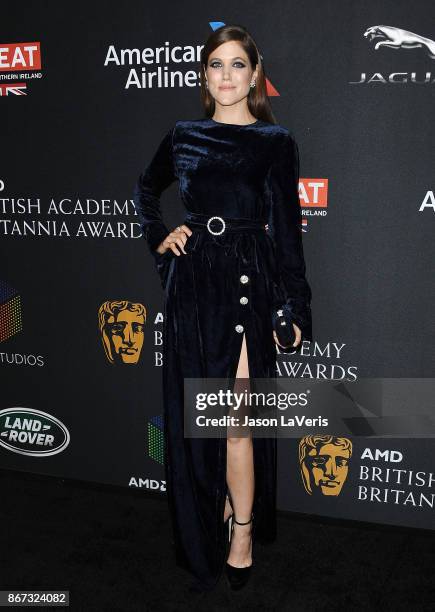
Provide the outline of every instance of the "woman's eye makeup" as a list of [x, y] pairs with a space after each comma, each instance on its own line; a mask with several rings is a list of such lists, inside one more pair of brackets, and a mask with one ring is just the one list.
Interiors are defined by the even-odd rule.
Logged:
[[[219, 67], [222, 65], [221, 62], [217, 61], [214, 61], [210, 63], [210, 67], [215, 68], [215, 67]], [[236, 66], [238, 66], [244, 68], [245, 66], [245, 64], [243, 62], [239, 61], [235, 61], [233, 65]]]

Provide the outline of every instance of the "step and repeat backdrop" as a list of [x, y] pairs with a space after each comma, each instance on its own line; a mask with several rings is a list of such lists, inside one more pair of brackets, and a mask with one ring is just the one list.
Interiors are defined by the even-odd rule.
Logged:
[[[219, 3], [147, 3], [136, 0], [125, 3], [34, 3], [11, 5], [3, 16], [0, 46], [0, 101], [1, 123], [0, 204], [1, 267], [0, 272], [0, 466], [9, 469], [151, 490], [165, 496], [161, 378], [162, 368], [163, 291], [133, 208], [133, 187], [163, 136], [176, 120], [203, 117], [199, 96], [199, 53], [210, 32], [224, 24], [242, 24], [252, 33], [263, 56], [271, 105], [278, 122], [292, 131], [300, 149], [300, 197], [307, 276], [313, 290], [313, 342], [305, 342], [300, 353], [277, 355], [277, 377], [352, 381], [367, 377], [430, 378], [434, 373], [434, 170], [435, 10], [432, 2], [320, 2]], [[333, 431], [306, 436], [302, 430], [300, 438], [279, 440], [279, 509], [387, 524], [435, 528], [435, 438], [344, 437]], [[162, 194], [162, 210], [168, 227], [174, 228], [184, 217], [176, 183]]]

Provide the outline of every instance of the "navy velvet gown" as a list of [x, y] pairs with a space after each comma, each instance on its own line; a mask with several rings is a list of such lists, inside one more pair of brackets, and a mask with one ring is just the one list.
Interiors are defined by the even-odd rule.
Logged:
[[[311, 290], [306, 279], [301, 230], [301, 213], [298, 194], [299, 160], [297, 143], [286, 128], [260, 120], [247, 125], [221, 123], [209, 118], [177, 121], [164, 137], [147, 168], [140, 175], [134, 190], [134, 202], [145, 238], [156, 263], [164, 291], [163, 399], [164, 405], [165, 472], [177, 564], [191, 572], [205, 587], [214, 587], [225, 564], [226, 538], [223, 520], [226, 492], [226, 438], [191, 439], [183, 436], [183, 407], [184, 378], [235, 378], [244, 334], [246, 338], [250, 378], [276, 377], [277, 349], [272, 332], [271, 310], [288, 303], [295, 323], [302, 329], [302, 339], [312, 340], [311, 319]], [[263, 543], [273, 542], [276, 537], [276, 438], [254, 438], [255, 497], [254, 502], [255, 539]], [[186, 255], [177, 256], [170, 250], [161, 256], [155, 250], [170, 232], [161, 217], [160, 194], [174, 181], [179, 181], [179, 193], [186, 210], [184, 222], [193, 232], [185, 244]], [[219, 219], [206, 222], [216, 215], [227, 222], [228, 230]]]

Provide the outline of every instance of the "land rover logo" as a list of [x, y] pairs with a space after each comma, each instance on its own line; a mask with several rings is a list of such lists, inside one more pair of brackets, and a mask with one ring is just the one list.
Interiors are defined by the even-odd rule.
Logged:
[[37, 410], [17, 407], [0, 410], [0, 445], [9, 450], [16, 453], [38, 457], [53, 455], [63, 451], [68, 446], [70, 439], [69, 432], [62, 422], [50, 414]]

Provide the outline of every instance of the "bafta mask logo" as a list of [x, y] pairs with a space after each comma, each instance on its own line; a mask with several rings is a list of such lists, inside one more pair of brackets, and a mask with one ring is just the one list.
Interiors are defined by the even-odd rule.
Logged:
[[99, 319], [99, 327], [107, 359], [112, 363], [134, 364], [138, 363], [144, 340], [144, 328], [146, 320], [146, 309], [142, 304], [125, 301], [106, 301], [100, 306], [98, 315]]
[[348, 474], [348, 465], [352, 452], [352, 442], [347, 438], [321, 434], [306, 436], [299, 441], [299, 459], [302, 479], [306, 492], [310, 495], [322, 494], [326, 496], [339, 496]]

